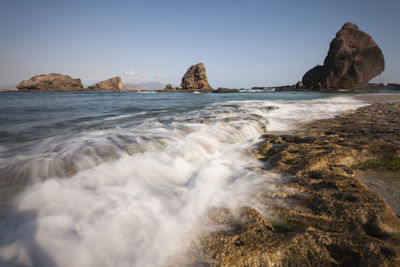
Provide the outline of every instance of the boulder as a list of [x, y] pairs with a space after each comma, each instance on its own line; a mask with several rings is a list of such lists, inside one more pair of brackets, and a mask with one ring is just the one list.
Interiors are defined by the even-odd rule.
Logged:
[[183, 77], [182, 80], [181, 84], [182, 90], [189, 91], [210, 91], [210, 93], [213, 89], [209, 84], [207, 79], [206, 70], [203, 63], [198, 63], [198, 64], [191, 66], [187, 71]]
[[341, 89], [352, 89], [361, 88], [368, 84], [368, 81], [381, 73], [384, 69], [384, 58], [381, 50], [371, 37], [366, 33], [360, 30], [357, 25], [350, 23], [346, 23], [337, 33], [335, 38], [331, 41], [329, 50], [324, 62], [323, 66], [316, 66], [305, 74], [302, 81], [305, 87], [312, 89], [330, 90]]
[[97, 83], [90, 86], [87, 89], [91, 91], [122, 91], [123, 87], [121, 79], [119, 76], [118, 76], [111, 78]]
[[83, 86], [80, 79], [74, 79], [67, 75], [60, 74], [56, 73], [49, 74], [43, 74], [35, 76], [28, 80], [24, 80], [17, 85], [18, 90], [27, 92], [32, 91], [43, 91], [47, 92], [62, 91], [80, 91], [85, 90]]

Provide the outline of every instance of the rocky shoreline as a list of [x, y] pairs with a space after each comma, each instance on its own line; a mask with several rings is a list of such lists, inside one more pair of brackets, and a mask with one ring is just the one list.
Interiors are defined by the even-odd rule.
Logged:
[[389, 205], [382, 197], [368, 189], [357, 174], [361, 169], [366, 173], [374, 172], [376, 178], [385, 172], [390, 171], [395, 179], [400, 180], [400, 97], [395, 95], [371, 95], [362, 97], [372, 104], [330, 119], [319, 120], [303, 125], [291, 135], [265, 135], [254, 152], [255, 156], [266, 164], [258, 171], [267, 175], [278, 173], [284, 176], [284, 181], [275, 183], [276, 190], [272, 192], [260, 190], [254, 193], [257, 209], [250, 207], [243, 207], [238, 210], [217, 207], [209, 212], [209, 221], [216, 230], [199, 234], [185, 244], [183, 250], [186, 257], [171, 260], [172, 265], [199, 264], [225, 266], [398, 266], [400, 262], [400, 220]]

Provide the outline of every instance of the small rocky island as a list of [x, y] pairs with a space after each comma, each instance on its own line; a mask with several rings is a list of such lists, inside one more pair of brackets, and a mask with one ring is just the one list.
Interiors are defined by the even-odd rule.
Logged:
[[67, 75], [60, 74], [56, 73], [49, 74], [43, 74], [35, 76], [28, 80], [24, 80], [17, 85], [17, 90], [25, 92], [36, 92], [40, 91], [47, 92], [54, 92], [59, 91], [63, 92], [74, 91], [83, 91], [84, 89], [80, 79], [74, 79]]
[[24, 92], [63, 92], [86, 91], [90, 92], [95, 91], [123, 91], [123, 85], [120, 77], [119, 76], [108, 79], [89, 86], [88, 88], [84, 88], [82, 84], [81, 79], [74, 79], [67, 75], [56, 73], [49, 74], [43, 74], [35, 76], [28, 80], [24, 80], [17, 85], [17, 90]]
[[212, 92], [213, 88], [209, 85], [204, 64], [203, 63], [199, 63], [189, 67], [189, 68], [182, 78], [181, 88], [176, 87], [172, 87], [172, 84], [167, 84], [164, 89], [157, 91], [160, 92]]
[[121, 91], [123, 90], [123, 86], [121, 78], [118, 76], [111, 78], [110, 79], [99, 82], [88, 87], [88, 91]]
[[213, 91], [213, 93], [237, 93], [241, 92], [237, 89], [223, 88], [221, 87]]

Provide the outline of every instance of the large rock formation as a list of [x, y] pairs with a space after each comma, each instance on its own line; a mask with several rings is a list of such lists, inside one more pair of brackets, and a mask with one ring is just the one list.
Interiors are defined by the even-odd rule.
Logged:
[[187, 71], [183, 77], [182, 80], [181, 84], [182, 90], [191, 91], [212, 91], [213, 89], [209, 84], [207, 78], [206, 71], [203, 63], [198, 63], [198, 64], [191, 66]]
[[28, 80], [24, 80], [17, 85], [18, 91], [49, 91], [47, 92], [54, 91], [80, 91], [85, 90], [83, 86], [80, 79], [74, 79], [67, 75], [60, 74], [56, 73], [49, 74], [43, 74], [35, 76]]
[[381, 50], [370, 36], [366, 33], [362, 31], [354, 24], [350, 23], [346, 23], [337, 33], [335, 38], [331, 41], [329, 51], [324, 61], [323, 66], [317, 66], [308, 71], [303, 77], [302, 81], [305, 87], [312, 89], [332, 90], [339, 89], [352, 89], [364, 87], [370, 80], [379, 74], [384, 70], [384, 58]]
[[161, 90], [158, 90], [158, 92], [196, 92], [194, 91], [203, 92], [212, 92], [213, 88], [209, 84], [207, 78], [206, 71], [203, 63], [199, 63], [191, 66], [183, 76], [181, 84], [181, 88], [177, 87], [173, 87], [171, 84], [167, 84], [165, 88]]
[[95, 91], [121, 91], [123, 88], [122, 82], [120, 77], [118, 76], [99, 82], [88, 87], [88, 90]]

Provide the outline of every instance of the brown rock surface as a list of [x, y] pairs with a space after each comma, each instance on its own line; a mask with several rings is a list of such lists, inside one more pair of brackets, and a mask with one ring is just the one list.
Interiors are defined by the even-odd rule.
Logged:
[[329, 50], [324, 62], [323, 66], [317, 66], [307, 72], [303, 77], [302, 82], [307, 88], [314, 89], [330, 90], [341, 89], [354, 89], [366, 86], [369, 80], [381, 73], [384, 69], [384, 58], [381, 50], [370, 36], [366, 33], [362, 31], [354, 24], [350, 23], [346, 23], [337, 33], [335, 38], [331, 41]]
[[122, 81], [120, 77], [118, 76], [111, 78], [92, 85], [87, 88], [88, 90], [95, 91], [121, 91], [123, 88]]
[[257, 199], [257, 210], [253, 208], [242, 208], [238, 212], [223, 208], [215, 208], [209, 212], [210, 220], [219, 226], [214, 231], [201, 233], [184, 248], [187, 257], [175, 262], [181, 265], [190, 264], [198, 264], [222, 266], [400, 266], [400, 221], [386, 202], [353, 176], [355, 166], [370, 158], [385, 161], [398, 158], [400, 154], [400, 103], [377, 103], [345, 114], [336, 118], [316, 121], [305, 125], [293, 135], [265, 135], [257, 150], [257, 157], [265, 162], [264, 171], [272, 171], [284, 174], [285, 179], [275, 186], [279, 188], [278, 192], [261, 191], [253, 193]]
[[209, 84], [207, 79], [206, 70], [203, 63], [199, 63], [191, 66], [187, 71], [183, 77], [182, 80], [181, 84], [182, 90], [193, 91], [212, 91], [213, 89]]
[[47, 92], [62, 91], [80, 91], [84, 90], [83, 86], [80, 79], [74, 79], [67, 75], [60, 74], [56, 73], [49, 74], [43, 74], [35, 76], [28, 80], [24, 80], [17, 85], [18, 90], [27, 92], [34, 91], [43, 91]]

